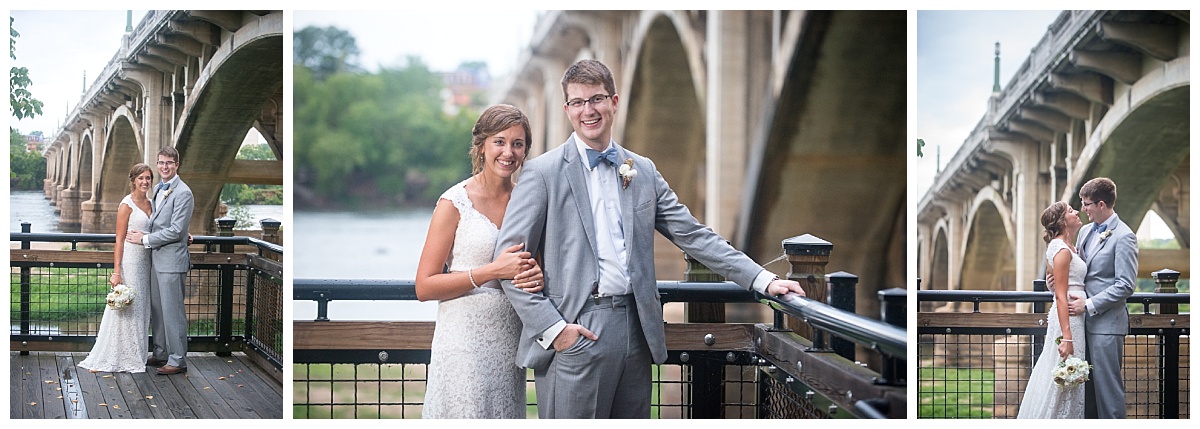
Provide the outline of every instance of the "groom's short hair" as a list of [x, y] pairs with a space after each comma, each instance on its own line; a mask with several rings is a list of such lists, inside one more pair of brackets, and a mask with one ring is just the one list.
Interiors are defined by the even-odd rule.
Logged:
[[610, 70], [602, 62], [592, 59], [585, 59], [577, 62], [569, 67], [566, 71], [561, 81], [564, 97], [564, 101], [566, 101], [568, 85], [572, 83], [590, 85], [601, 84], [608, 93], [607, 95], [611, 95], [616, 93], [615, 86], [615, 82]]
[[1114, 206], [1117, 195], [1115, 183], [1111, 179], [1104, 177], [1100, 177], [1091, 179], [1082, 186], [1080, 190], [1080, 196], [1092, 200], [1092, 202], [1103, 201], [1109, 209]]
[[171, 146], [167, 146], [162, 148], [158, 151], [157, 155], [162, 156], [166, 156], [172, 158], [177, 164], [180, 160], [179, 159], [180, 155], [177, 149]]

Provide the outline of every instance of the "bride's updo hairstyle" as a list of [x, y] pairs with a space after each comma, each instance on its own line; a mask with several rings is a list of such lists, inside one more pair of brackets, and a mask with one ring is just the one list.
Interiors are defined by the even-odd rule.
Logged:
[[[469, 153], [472, 164], [472, 175], [477, 174], [482, 171], [484, 160], [483, 145], [486, 139], [516, 125], [521, 125], [525, 134], [526, 158], [531, 144], [532, 135], [529, 119], [518, 109], [513, 106], [505, 104], [498, 104], [488, 108], [482, 113], [472, 129], [472, 143]], [[518, 160], [518, 165], [523, 164], [524, 159]]]
[[1043, 240], [1048, 243], [1063, 232], [1065, 227], [1065, 215], [1069, 206], [1066, 202], [1058, 201], [1053, 203], [1042, 212], [1041, 219], [1041, 223], [1045, 230]]
[[133, 182], [135, 178], [139, 176], [144, 172], [151, 170], [148, 164], [142, 163], [138, 163], [134, 164], [130, 171], [129, 176], [130, 185], [131, 189], [135, 190], [137, 189], [133, 189]]

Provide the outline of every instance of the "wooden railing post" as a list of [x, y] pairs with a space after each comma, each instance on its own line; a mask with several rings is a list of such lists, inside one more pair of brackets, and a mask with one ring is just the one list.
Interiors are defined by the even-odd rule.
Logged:
[[[824, 282], [826, 266], [833, 246], [829, 242], [809, 234], [806, 234], [784, 240], [782, 244], [790, 266], [787, 278], [799, 282], [807, 297], [818, 302], [825, 303], [827, 294]], [[812, 341], [814, 349], [826, 349], [825, 334], [816, 332], [802, 321], [787, 316], [785, 323], [788, 329]]]
[[[724, 408], [721, 404], [724, 400], [724, 364], [722, 360], [715, 359], [706, 352], [697, 351], [687, 363], [691, 370], [692, 418], [714, 419], [724, 417]], [[724, 305], [720, 303], [698, 303], [686, 302], [685, 307], [685, 321], [689, 323], [724, 323], [725, 319]], [[683, 280], [691, 282], [720, 282], [727, 281], [724, 277], [716, 273], [685, 252], [686, 267]]]
[[[279, 230], [282, 222], [274, 219], [268, 218], [263, 220], [260, 222], [262, 233], [262, 239], [270, 243], [282, 246], [283, 244], [283, 238]], [[282, 262], [282, 255], [276, 254], [273, 252], [267, 252], [264, 254], [260, 250], [260, 255], [268, 259], [274, 260], [278, 262]]]
[[[906, 329], [907, 311], [906, 313], [907, 295], [905, 289], [895, 288], [878, 291], [878, 297], [881, 302], [881, 320], [886, 323]], [[882, 379], [880, 383], [892, 385], [904, 385], [906, 381], [906, 360], [884, 356], [881, 373]]]

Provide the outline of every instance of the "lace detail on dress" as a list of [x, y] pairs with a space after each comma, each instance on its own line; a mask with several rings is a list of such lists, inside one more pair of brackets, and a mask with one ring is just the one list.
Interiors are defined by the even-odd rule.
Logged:
[[[1054, 302], [1047, 314], [1047, 330], [1042, 350], [1030, 374], [1029, 381], [1017, 417], [1043, 419], [1056, 418], [1079, 419], [1084, 418], [1084, 384], [1064, 389], [1055, 384], [1051, 372], [1060, 360], [1056, 340], [1062, 333], [1057, 311], [1058, 302]], [[1086, 272], [1086, 265], [1077, 253], [1071, 251], [1072, 257], [1069, 267], [1068, 294], [1086, 298], [1086, 294], [1082, 289]], [[1085, 359], [1086, 341], [1084, 315], [1068, 317], [1074, 344], [1074, 356]], [[1061, 250], [1072, 251], [1061, 239], [1054, 239], [1049, 243], [1045, 256], [1048, 266], [1052, 266], [1054, 256]]]
[[[524, 418], [526, 395], [525, 383], [526, 371], [516, 366], [516, 351], [522, 323], [502, 290], [481, 287], [457, 298], [439, 302], [435, 332], [432, 343], [423, 418]], [[463, 272], [491, 262], [498, 230], [490, 220], [474, 209], [466, 193], [463, 181], [448, 190], [440, 197], [452, 202], [459, 211], [460, 217], [448, 264], [450, 272]]]
[[[118, 310], [113, 310], [105, 307], [97, 337], [96, 343], [86, 359], [77, 365], [86, 369], [104, 372], [145, 372], [148, 351], [150, 307], [149, 300], [151, 295], [149, 289], [151, 272], [150, 251], [143, 246], [127, 244], [123, 246], [121, 269], [122, 281], [134, 291], [134, 300], [131, 306]], [[120, 203], [132, 208], [127, 230], [147, 231], [150, 217], [133, 203], [130, 196], [126, 196]]]

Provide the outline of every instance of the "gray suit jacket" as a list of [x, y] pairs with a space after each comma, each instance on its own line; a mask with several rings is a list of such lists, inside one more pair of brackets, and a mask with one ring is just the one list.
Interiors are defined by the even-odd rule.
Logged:
[[[145, 242], [150, 246], [152, 262], [155, 272], [176, 273], [186, 272], [190, 266], [190, 258], [187, 246], [187, 240], [194, 207], [194, 199], [191, 189], [180, 178], [172, 184], [161, 206], [156, 206], [150, 220], [149, 230], [145, 236]], [[158, 193], [167, 191], [155, 191], [151, 197], [152, 203], [157, 200]]]
[[1096, 224], [1090, 223], [1081, 228], [1077, 238], [1077, 248], [1083, 249], [1087, 268], [1087, 273], [1084, 280], [1086, 293], [1097, 311], [1095, 315], [1089, 314], [1086, 318], [1087, 334], [1110, 335], [1124, 335], [1128, 333], [1129, 322], [1126, 299], [1133, 294], [1137, 273], [1137, 239], [1133, 231], [1118, 218], [1113, 220], [1114, 227], [1109, 230], [1113, 232], [1105, 239], [1085, 248], [1083, 244]]
[[[521, 367], [540, 369], [548, 366], [554, 354], [553, 348], [543, 349], [536, 341], [541, 333], [559, 321], [575, 324], [584, 304], [600, 280], [595, 224], [591, 211], [584, 166], [572, 137], [564, 144], [526, 163], [510, 198], [496, 246], [496, 254], [513, 244], [526, 243], [526, 250], [540, 256], [545, 288], [541, 293], [531, 294], [514, 288], [511, 281], [503, 281], [502, 286], [524, 325], [516, 362]], [[651, 160], [617, 146], [620, 162], [632, 157], [638, 174], [625, 189], [620, 187], [621, 219], [628, 255], [628, 269], [640, 319], [654, 362], [661, 363], [666, 359], [662, 306], [656, 286], [653, 239], [655, 229], [714, 271], [748, 289], [762, 267], [733, 247], [709, 228], [699, 223], [679, 201]]]

